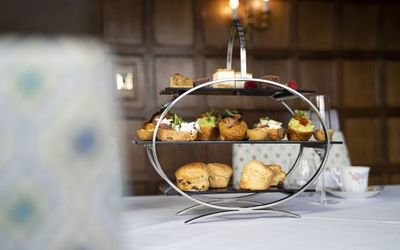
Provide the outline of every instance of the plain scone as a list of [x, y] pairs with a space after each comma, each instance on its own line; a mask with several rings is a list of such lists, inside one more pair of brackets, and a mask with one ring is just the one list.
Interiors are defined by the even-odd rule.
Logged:
[[209, 187], [209, 176], [207, 168], [205, 163], [199, 162], [194, 163], [190, 163], [182, 166], [176, 170], [175, 174], [178, 188], [184, 191], [207, 191]]
[[282, 169], [280, 165], [276, 164], [268, 164], [270, 165], [265, 165], [269, 168], [274, 172], [274, 174], [273, 178], [271, 182], [271, 186], [275, 186], [281, 183], [285, 180], [286, 174]]
[[240, 189], [251, 190], [264, 190], [268, 189], [271, 185], [272, 180], [275, 174], [273, 171], [262, 163], [256, 160], [253, 160], [244, 165], [240, 181]]
[[209, 175], [209, 179], [210, 187], [213, 188], [225, 188], [227, 187], [232, 174], [232, 169], [229, 165], [220, 163], [209, 163], [208, 165], [207, 163], [207, 168]]

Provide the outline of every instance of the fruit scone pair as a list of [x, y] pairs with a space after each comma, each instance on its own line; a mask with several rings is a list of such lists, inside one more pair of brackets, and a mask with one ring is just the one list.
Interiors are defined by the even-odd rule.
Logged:
[[190, 163], [182, 166], [176, 170], [175, 174], [178, 188], [184, 191], [207, 191], [209, 187], [214, 188], [226, 188], [232, 175], [232, 169], [229, 165], [220, 163], [210, 163], [206, 164], [202, 162], [198, 162], [194, 163]]
[[244, 165], [240, 181], [240, 189], [249, 190], [266, 190], [272, 186], [276, 186], [284, 181], [286, 175], [279, 165], [273, 164], [266, 165], [259, 161], [255, 160], [251, 160], [251, 161]]

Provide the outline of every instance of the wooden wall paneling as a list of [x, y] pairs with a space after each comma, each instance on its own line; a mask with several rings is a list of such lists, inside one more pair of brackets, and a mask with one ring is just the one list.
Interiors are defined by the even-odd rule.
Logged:
[[342, 48], [352, 50], [350, 49], [359, 50], [371, 50], [376, 48], [376, 43], [377, 39], [376, 35], [377, 13], [377, 4], [353, 3], [344, 3], [342, 7], [343, 7], [341, 28], [342, 32], [341, 36]]
[[388, 159], [390, 163], [400, 163], [400, 117], [392, 117], [388, 119], [388, 125], [387, 132], [388, 130], [387, 138], [388, 136], [387, 140], [388, 146], [387, 144], [388, 152]]
[[142, 26], [143, 24], [143, 17], [144, 10], [143, 0], [105, 0], [103, 3], [103, 24], [104, 40], [110, 43], [117, 44], [139, 45], [143, 43], [144, 37]]
[[324, 50], [331, 49], [333, 46], [333, 39], [335, 35], [334, 30], [334, 4], [331, 2], [299, 2], [299, 20], [298, 24], [299, 34], [299, 47], [303, 49]]
[[330, 98], [331, 104], [333, 107], [337, 103], [336, 98], [335, 88], [336, 84], [335, 80], [334, 63], [330, 60], [300, 60], [299, 65], [299, 84], [301, 88], [308, 89], [316, 90], [317, 94], [328, 95]]
[[395, 107], [400, 107], [400, 94], [399, 96], [400, 90], [400, 61], [387, 61], [385, 65], [385, 72], [386, 94], [386, 101], [388, 106]]
[[378, 134], [378, 123], [377, 119], [368, 117], [362, 117], [360, 118], [347, 118], [345, 121], [345, 136], [347, 143], [349, 151], [351, 161], [353, 165], [360, 165], [364, 164], [372, 166], [376, 161], [377, 158], [379, 158], [379, 151], [377, 145], [379, 139]]
[[378, 99], [378, 94], [375, 83], [376, 79], [376, 66], [373, 61], [363, 60], [345, 60], [343, 63], [343, 90], [344, 106], [354, 108], [359, 108], [364, 107], [364, 108], [376, 106]]
[[154, 22], [153, 20], [154, 29], [153, 27], [154, 34], [153, 36], [157, 44], [163, 45], [186, 46], [193, 45], [194, 41], [194, 22], [192, 7], [192, 1], [171, 0], [167, 1], [163, 0], [154, 0], [154, 16], [153, 14]]
[[136, 145], [130, 142], [133, 139], [137, 139], [136, 130], [141, 126], [142, 122], [141, 120], [130, 120], [122, 119], [118, 121], [118, 129], [120, 138], [118, 148], [120, 155], [120, 160], [122, 168], [122, 177], [124, 181], [125, 185], [126, 192], [130, 193], [141, 194], [147, 193], [141, 191], [150, 189], [147, 183], [151, 182], [151, 178], [147, 174], [150, 169], [150, 165], [148, 161], [146, 153], [142, 146]]
[[229, 6], [229, 0], [199, 0], [200, 5], [200, 9], [202, 17], [202, 23], [201, 27], [202, 31], [204, 44], [208, 47], [214, 47], [225, 48], [227, 45], [229, 30], [231, 23], [231, 10]]
[[269, 4], [271, 12], [269, 18], [270, 23], [268, 28], [265, 30], [258, 30], [254, 29], [252, 36], [252, 45], [256, 48], [268, 48], [283, 49], [289, 47], [290, 31], [290, 21], [291, 1], [270, 1]]
[[[158, 95], [159, 91], [170, 86], [170, 79], [175, 73], [179, 73], [189, 77], [195, 78], [194, 74], [195, 72], [194, 65], [194, 61], [192, 57], [184, 57], [172, 56], [170, 57], [157, 57], [155, 61], [155, 78], [157, 86], [157, 103], [160, 108], [164, 104], [172, 98], [170, 96]], [[174, 107], [195, 108], [200, 108], [200, 109], [204, 107], [204, 96], [187, 96]]]
[[370, 170], [368, 182], [368, 185], [382, 185], [383, 183], [387, 183], [388, 176], [387, 175], [383, 170], [380, 170], [376, 168], [374, 168], [370, 169]]
[[[116, 57], [113, 61], [113, 87], [116, 91], [118, 96], [123, 102], [124, 108], [128, 110], [142, 109], [145, 104], [146, 95], [148, 91], [149, 83], [145, 81], [145, 74], [144, 63], [143, 58], [139, 57], [127, 56]], [[121, 84], [121, 80], [124, 82], [121, 89], [118, 89], [118, 84]]]
[[384, 37], [384, 45], [385, 49], [390, 50], [400, 50], [400, 35], [399, 31], [400, 23], [400, 6], [399, 4], [393, 5], [395, 4], [386, 4], [388, 5], [383, 5], [384, 11], [384, 25], [383, 29]]

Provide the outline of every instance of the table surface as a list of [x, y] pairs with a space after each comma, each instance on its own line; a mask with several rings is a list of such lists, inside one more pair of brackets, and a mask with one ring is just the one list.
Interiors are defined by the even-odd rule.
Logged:
[[309, 202], [316, 198], [308, 194], [303, 194], [275, 208], [293, 212], [299, 214], [302, 218], [269, 217], [265, 215], [245, 215], [215, 218], [189, 225], [184, 224], [185, 221], [207, 211], [205, 209], [194, 211], [190, 214], [177, 216], [177, 212], [193, 204], [192, 202], [183, 197], [150, 196], [125, 198], [125, 211], [122, 216], [123, 226], [122, 242], [124, 250], [131, 249], [249, 249], [256, 247], [260, 249], [355, 249], [400, 249], [400, 186], [385, 186], [383, 191], [376, 196], [365, 199], [345, 199], [335, 198], [340, 202], [334, 205], [322, 206], [314, 205]]

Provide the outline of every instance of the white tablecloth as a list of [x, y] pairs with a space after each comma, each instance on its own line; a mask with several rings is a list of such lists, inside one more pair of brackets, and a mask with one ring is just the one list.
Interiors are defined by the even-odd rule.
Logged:
[[368, 199], [340, 199], [338, 204], [326, 206], [313, 205], [309, 203], [314, 197], [304, 194], [276, 208], [301, 214], [302, 218], [274, 218], [257, 215], [221, 217], [189, 225], [184, 224], [185, 221], [208, 210], [203, 210], [177, 217], [176, 212], [193, 204], [184, 197], [171, 197], [159, 196], [126, 198], [126, 204], [125, 211], [122, 217], [123, 223], [123, 231], [122, 235], [123, 249], [227, 249], [293, 249], [297, 250], [308, 249], [400, 249], [400, 186], [386, 186], [382, 192], [376, 196]]

